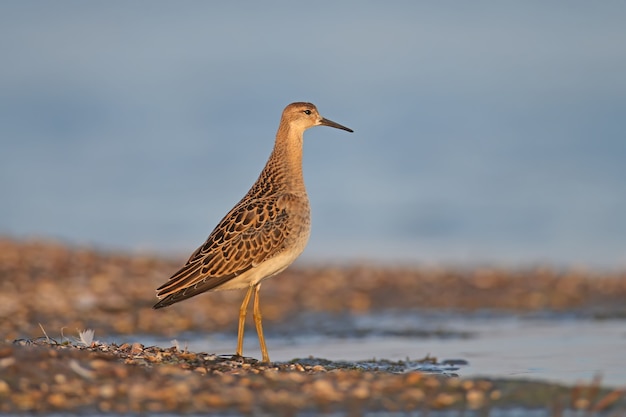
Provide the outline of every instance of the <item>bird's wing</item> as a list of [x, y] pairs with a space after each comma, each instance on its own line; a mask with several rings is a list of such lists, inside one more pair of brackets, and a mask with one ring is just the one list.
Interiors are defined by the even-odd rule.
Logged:
[[214, 288], [236, 277], [283, 251], [285, 241], [290, 232], [288, 217], [289, 216], [284, 199], [278, 195], [265, 198], [241, 202], [227, 214], [209, 236], [205, 243], [194, 252], [185, 265], [170, 278], [167, 282], [157, 289], [157, 296], [162, 300], [153, 307], [158, 309]]

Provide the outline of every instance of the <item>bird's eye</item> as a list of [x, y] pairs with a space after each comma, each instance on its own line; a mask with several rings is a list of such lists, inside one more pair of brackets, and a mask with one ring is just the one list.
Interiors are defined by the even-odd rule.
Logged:
[[306, 115], [310, 115], [311, 114], [311, 110], [308, 109], [303, 111]]

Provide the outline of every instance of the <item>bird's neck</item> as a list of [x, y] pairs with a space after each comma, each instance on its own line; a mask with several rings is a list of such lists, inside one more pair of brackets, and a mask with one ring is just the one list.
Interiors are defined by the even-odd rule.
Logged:
[[[277, 133], [274, 148], [259, 179], [261, 181], [266, 181], [270, 179], [274, 185], [275, 191], [280, 192], [284, 191], [293, 192], [305, 192], [305, 188], [302, 170], [303, 132], [300, 130], [291, 128], [287, 123], [281, 123]], [[277, 188], [276, 184], [280, 184]]]

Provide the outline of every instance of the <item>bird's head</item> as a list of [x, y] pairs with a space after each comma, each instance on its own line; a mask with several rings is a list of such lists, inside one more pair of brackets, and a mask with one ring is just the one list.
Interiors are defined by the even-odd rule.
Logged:
[[305, 102], [296, 102], [290, 104], [284, 109], [282, 117], [283, 121], [287, 123], [291, 127], [303, 131], [314, 126], [327, 126], [344, 130], [349, 132], [353, 132], [353, 130], [323, 117], [319, 113], [315, 105]]

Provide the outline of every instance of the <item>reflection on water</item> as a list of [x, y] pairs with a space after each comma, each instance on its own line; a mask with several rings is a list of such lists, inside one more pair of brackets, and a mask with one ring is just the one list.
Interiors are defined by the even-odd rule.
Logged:
[[[405, 360], [417, 360], [428, 356], [435, 357], [441, 362], [447, 360], [466, 360], [469, 364], [454, 372], [466, 377], [483, 376], [494, 378], [531, 378], [571, 384], [590, 381], [596, 376], [600, 375], [604, 386], [626, 387], [626, 369], [623, 365], [626, 351], [626, 320], [592, 320], [587, 318], [490, 316], [465, 316], [450, 314], [388, 313], [351, 317], [335, 317], [324, 315], [309, 316], [295, 319], [292, 324], [276, 326], [267, 325], [266, 334], [270, 355], [273, 361], [289, 361], [295, 358], [317, 357], [332, 360], [363, 361], [372, 359]], [[228, 354], [233, 353], [236, 345], [236, 333], [234, 328], [232, 334], [181, 334], [177, 341], [191, 350]], [[248, 356], [261, 357], [254, 329], [251, 325], [246, 331], [244, 354]], [[146, 338], [143, 343], [167, 345], [169, 340]]]

